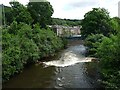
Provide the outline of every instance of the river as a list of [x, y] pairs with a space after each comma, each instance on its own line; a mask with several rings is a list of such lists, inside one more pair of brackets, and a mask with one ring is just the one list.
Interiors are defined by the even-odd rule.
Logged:
[[84, 54], [85, 54], [86, 50], [86, 47], [82, 44], [80, 40], [74, 40], [69, 42], [69, 47], [66, 49], [60, 52], [57, 56], [58, 57], [52, 58], [49, 62], [48, 60], [43, 62], [44, 63], [39, 63], [32, 65], [31, 65], [27, 67], [19, 74], [12, 78], [6, 83], [3, 84], [3, 88], [58, 88], [56, 89], [63, 88], [61, 89], [70, 88], [98, 88], [101, 86], [95, 81], [97, 81], [98, 75], [95, 73], [94, 74], [96, 75], [92, 75], [94, 77], [91, 77], [91, 74], [88, 73], [90, 72], [94, 72], [96, 71], [94, 70], [88, 70], [87, 62], [88, 63], [92, 63], [91, 60], [86, 58]]

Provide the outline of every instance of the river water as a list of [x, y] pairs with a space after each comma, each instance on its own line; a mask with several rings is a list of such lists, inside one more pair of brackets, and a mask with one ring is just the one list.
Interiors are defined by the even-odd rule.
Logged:
[[44, 61], [43, 63], [39, 63], [32, 65], [29, 66], [24, 69], [23, 72], [22, 72], [9, 80], [8, 82], [3, 84], [3, 88], [58, 88], [56, 89], [63, 88], [61, 89], [70, 88], [99, 88], [99, 84], [97, 83], [95, 78], [96, 78], [97, 75], [94, 75], [94, 78], [90, 77], [88, 70], [86, 66], [86, 63], [92, 63], [91, 60], [86, 58], [84, 54], [85, 54], [87, 48], [80, 43], [77, 43], [81, 41], [76, 40], [78, 41], [72, 41], [73, 44], [69, 44], [71, 45], [66, 49], [60, 52], [58, 56], [54, 58], [53, 58], [49, 61]]

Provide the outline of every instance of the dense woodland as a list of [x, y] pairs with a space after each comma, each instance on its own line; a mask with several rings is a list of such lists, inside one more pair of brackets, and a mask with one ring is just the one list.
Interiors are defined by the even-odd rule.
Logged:
[[98, 58], [99, 62], [100, 72], [102, 76], [102, 80], [100, 80], [104, 87], [109, 88], [113, 88], [120, 89], [120, 82], [119, 84], [120, 78], [120, 64], [119, 66], [120, 60], [120, 18], [116, 17], [112, 18], [110, 18], [108, 11], [103, 8], [93, 8], [93, 10], [85, 14], [81, 24], [82, 24], [82, 37], [84, 38], [85, 42], [85, 44], [88, 48], [88, 53], [86, 53], [90, 56]]
[[[51, 22], [51, 18], [53, 11], [53, 9], [49, 2], [35, 3], [33, 2], [28, 4], [27, 7], [24, 6], [18, 2], [10, 2], [11, 8], [7, 7], [5, 9], [5, 19], [3, 17], [3, 22], [6, 20], [3, 24], [4, 26], [2, 30], [2, 51], [3, 49], [2, 56], [2, 72], [3, 82], [9, 80], [9, 78], [20, 72], [24, 67], [27, 64], [34, 63], [41, 59], [42, 58], [50, 56], [54, 56], [55, 53], [64, 47], [64, 40], [61, 38], [57, 37], [55, 33], [46, 26]], [[41, 10], [45, 10], [47, 12], [45, 13], [42, 11]], [[39, 7], [39, 9], [37, 8]]]
[[29, 63], [33, 63], [40, 59], [44, 57], [47, 57], [51, 55], [54, 55], [54, 53], [64, 47], [65, 40], [62, 39], [56, 36], [57, 35], [46, 26], [52, 24], [52, 25], [56, 24], [61, 25], [75, 26], [82, 25], [81, 34], [85, 42], [85, 44], [88, 48], [88, 50], [87, 55], [98, 58], [101, 76], [101, 83], [107, 88], [120, 88], [120, 64], [119, 66], [120, 60], [120, 19], [117, 17], [111, 18], [107, 10], [103, 8], [95, 8], [84, 15], [84, 19], [82, 20], [73, 20], [65, 19], [51, 18], [51, 17], [54, 12], [52, 5], [48, 2], [37, 3], [33, 2], [29, 2], [27, 6], [24, 6], [18, 2], [10, 2], [11, 7], [5, 7], [5, 19], [3, 18], [2, 17], [4, 26], [2, 30], [2, 50], [3, 48], [2, 57], [2, 71], [3, 81], [9, 80], [9, 78], [18, 73], [23, 69], [25, 65]]
[[[73, 19], [67, 19], [53, 18], [51, 16], [51, 20], [48, 21], [50, 22], [45, 24], [53, 25], [57, 25], [70, 26], [80, 26], [81, 24], [81, 20]], [[13, 19], [12, 15], [13, 16], [13, 15], [11, 11], [11, 7], [5, 6], [4, 5], [5, 11], [5, 17], [6, 15], [5, 21], [7, 25], [10, 25], [12, 23]], [[30, 11], [31, 10], [29, 9], [27, 10], [29, 10], [33, 16], [34, 17], [34, 12]], [[32, 20], [32, 23], [37, 23], [35, 21], [33, 22]], [[37, 17], [36, 21], [38, 19]], [[11, 17], [8, 16], [10, 16], [11, 14]], [[29, 8], [30, 8], [30, 7], [29, 6]], [[52, 11], [53, 13], [53, 10]], [[27, 14], [26, 13], [26, 15], [27, 15]], [[21, 21], [20, 20], [20, 22], [21, 22]], [[40, 20], [40, 22], [41, 22], [41, 21]], [[43, 22], [43, 21], [42, 20], [42, 22]], [[33, 13], [33, 14], [32, 14], [32, 13]]]

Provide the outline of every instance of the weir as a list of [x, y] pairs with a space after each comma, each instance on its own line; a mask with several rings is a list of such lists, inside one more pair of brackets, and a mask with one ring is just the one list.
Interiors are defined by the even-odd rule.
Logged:
[[[58, 58], [54, 58], [48, 59], [51, 61], [45, 61], [39, 64], [34, 64], [30, 66], [25, 68], [22, 73], [21, 73], [10, 79], [7, 83], [3, 84], [3, 88], [54, 88], [58, 89], [75, 88], [98, 88], [100, 87], [96, 80], [98, 79], [96, 79], [90, 78], [87, 70], [88, 70], [86, 66], [85, 67], [85, 63], [91, 63], [92, 58], [85, 57], [86, 48], [83, 44], [83, 42], [82, 40], [74, 39], [69, 39], [69, 44], [70, 44], [68, 48], [59, 53]], [[96, 78], [97, 75], [95, 70], [89, 70], [89, 72], [95, 72], [94, 78]]]

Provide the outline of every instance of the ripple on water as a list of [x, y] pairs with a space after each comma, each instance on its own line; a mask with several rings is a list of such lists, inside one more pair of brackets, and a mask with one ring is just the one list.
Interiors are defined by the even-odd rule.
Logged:
[[86, 50], [85, 46], [81, 45], [78, 46], [70, 47], [66, 50], [65, 51], [61, 56], [61, 57], [59, 60], [55, 60], [46, 62], [42, 62], [46, 65], [49, 66], [64, 67], [76, 64], [76, 63], [85, 62], [91, 62], [91, 58], [87, 58], [82, 54], [84, 54]]

